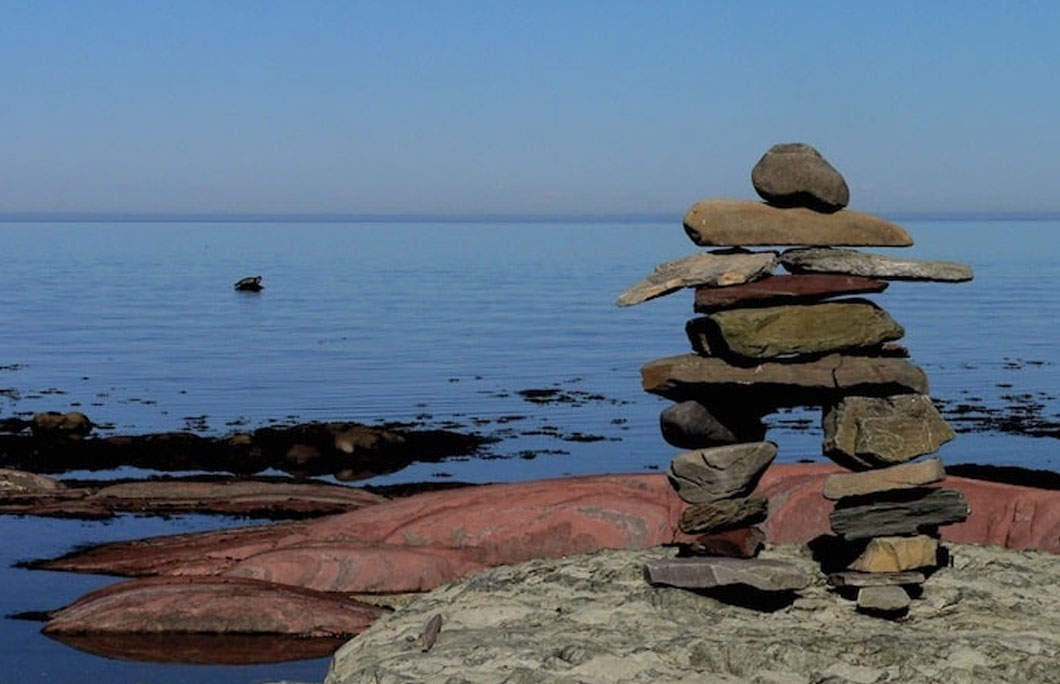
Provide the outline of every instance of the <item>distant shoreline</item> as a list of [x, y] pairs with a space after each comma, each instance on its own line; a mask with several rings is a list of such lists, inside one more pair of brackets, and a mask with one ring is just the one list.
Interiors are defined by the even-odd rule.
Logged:
[[[563, 214], [422, 214], [415, 213], [369, 214], [292, 213], [288, 214], [248, 213], [95, 213], [60, 212], [52, 213], [26, 212], [22, 213], [0, 213], [0, 223], [556, 223], [569, 222], [590, 223], [613, 222], [643, 223], [680, 222], [682, 215], [667, 213]], [[876, 212], [886, 218], [896, 221], [1060, 221], [1060, 212], [957, 212]]]

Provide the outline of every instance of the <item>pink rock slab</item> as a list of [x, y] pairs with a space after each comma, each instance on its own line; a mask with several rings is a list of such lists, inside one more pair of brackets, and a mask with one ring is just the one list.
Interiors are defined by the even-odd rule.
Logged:
[[[672, 490], [663, 474], [594, 476], [486, 486], [426, 493], [316, 520], [109, 544], [41, 565], [46, 568], [129, 575], [231, 575], [345, 593], [385, 593], [426, 590], [486, 567], [605, 549], [636, 549], [694, 539], [677, 532], [677, 521], [685, 505]], [[967, 522], [942, 528], [943, 539], [1060, 552], [1060, 492], [951, 477], [942, 484], [963, 491], [973, 511]], [[771, 466], [756, 491], [770, 499], [770, 517], [764, 527], [771, 543], [802, 543], [829, 532], [828, 515], [834, 505], [821, 496], [825, 476], [842, 470], [834, 465], [799, 464]]]
[[178, 633], [183, 634], [228, 633], [280, 634], [303, 637], [347, 637], [360, 633], [387, 610], [346, 598], [292, 586], [280, 585], [240, 578], [212, 577], [186, 578], [174, 583], [173, 578], [161, 577], [121, 582], [90, 593], [53, 615], [42, 630], [47, 634], [110, 633]]

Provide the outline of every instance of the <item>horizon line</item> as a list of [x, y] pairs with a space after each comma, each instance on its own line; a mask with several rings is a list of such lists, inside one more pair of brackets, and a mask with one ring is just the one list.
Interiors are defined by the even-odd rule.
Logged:
[[[683, 214], [663, 212], [620, 212], [616, 213], [566, 212], [551, 213], [543, 212], [430, 213], [426, 212], [360, 213], [325, 212], [0, 212], [0, 223], [254, 223], [366, 223], [421, 222], [437, 223], [536, 222], [600, 222], [623, 221], [638, 223], [681, 221]], [[961, 210], [949, 211], [918, 211], [876, 212], [892, 220], [934, 220], [939, 221], [962, 220], [1000, 221], [1009, 220], [1060, 220], [1060, 211], [1051, 210], [1037, 211], [973, 211]]]

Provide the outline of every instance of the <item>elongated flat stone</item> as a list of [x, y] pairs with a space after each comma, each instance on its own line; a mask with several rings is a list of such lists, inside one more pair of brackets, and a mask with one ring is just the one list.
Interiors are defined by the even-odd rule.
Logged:
[[905, 330], [882, 309], [864, 300], [843, 301], [756, 308], [744, 308], [721, 311], [689, 322], [686, 331], [695, 349], [709, 349], [711, 353], [720, 356], [734, 356], [746, 359], [769, 359], [791, 355], [827, 353], [875, 346], [901, 338]]
[[745, 283], [770, 275], [777, 263], [777, 254], [773, 252], [718, 254], [703, 252], [679, 259], [659, 264], [648, 277], [638, 282], [621, 294], [616, 301], [617, 306], [629, 306], [665, 295], [686, 287], [703, 286], [721, 287]]
[[925, 535], [901, 536], [877, 537], [870, 539], [865, 549], [849, 566], [850, 570], [869, 573], [892, 573], [937, 566], [938, 540]]
[[807, 302], [843, 295], [877, 293], [887, 289], [889, 282], [856, 276], [833, 274], [790, 274], [770, 276], [750, 283], [719, 288], [702, 286], [697, 288], [695, 293], [694, 310], [699, 313], [708, 313], [725, 308], [747, 306], [761, 306]]
[[968, 505], [960, 491], [953, 489], [932, 489], [928, 490], [904, 490], [866, 497], [857, 497], [840, 501], [829, 517], [832, 531], [846, 539], [863, 539], [882, 536], [917, 534], [924, 530], [943, 525], [964, 521], [970, 513]]
[[682, 499], [689, 503], [703, 503], [747, 496], [753, 491], [766, 467], [776, 458], [777, 446], [769, 441], [701, 449], [682, 453], [672, 460], [667, 473], [671, 485]]
[[705, 503], [694, 504], [682, 512], [678, 524], [679, 529], [686, 534], [708, 534], [734, 528], [751, 525], [764, 521], [768, 514], [768, 500], [758, 495], [739, 499], [728, 499]]
[[945, 470], [940, 458], [932, 458], [921, 462], [907, 463], [880, 469], [853, 473], [837, 473], [827, 477], [824, 484], [823, 495], [830, 500], [838, 500], [845, 497], [860, 496], [886, 491], [919, 487], [939, 482], [945, 477]]
[[907, 392], [927, 394], [929, 390], [926, 376], [919, 368], [902, 358], [867, 357], [833, 354], [809, 361], [791, 362], [765, 362], [749, 366], [737, 366], [719, 358], [688, 354], [654, 360], [641, 367], [642, 386], [645, 391], [679, 401], [710, 396], [721, 397], [732, 391], [750, 391], [775, 406], [792, 406], [821, 403], [840, 393], [863, 392], [884, 393]]
[[864, 572], [846, 571], [828, 575], [827, 581], [833, 586], [840, 587], [862, 587], [900, 585], [921, 585], [927, 580], [922, 572], [910, 571], [881, 573], [877, 572]]
[[911, 600], [908, 594], [901, 586], [891, 585], [887, 586], [874, 586], [861, 588], [858, 593], [857, 607], [859, 611], [871, 614], [892, 617], [897, 617], [907, 612], [911, 604]]
[[909, 280], [947, 282], [962, 282], [973, 280], [973, 271], [969, 265], [951, 262], [912, 260], [843, 249], [812, 248], [787, 250], [781, 256], [780, 260], [785, 269], [792, 273], [827, 273], [853, 275], [888, 280]]
[[910, 246], [913, 242], [907, 232], [899, 226], [869, 214], [845, 210], [829, 214], [824, 214], [805, 208], [779, 208], [757, 202], [742, 200], [704, 200], [697, 203], [686, 213], [683, 223], [685, 231], [695, 244], [703, 246], [812, 245], [861, 246]]
[[803, 589], [810, 584], [810, 577], [794, 564], [779, 560], [708, 557], [698, 557], [651, 561], [644, 565], [645, 578], [650, 584], [671, 586], [689, 589], [702, 589], [733, 585], [746, 585], [762, 591], [791, 591]]
[[857, 470], [880, 468], [903, 463], [925, 454], [933, 453], [954, 437], [955, 433], [940, 414], [928, 395], [904, 394], [888, 397], [847, 396], [825, 410], [822, 423], [824, 435], [823, 453], [840, 465]]

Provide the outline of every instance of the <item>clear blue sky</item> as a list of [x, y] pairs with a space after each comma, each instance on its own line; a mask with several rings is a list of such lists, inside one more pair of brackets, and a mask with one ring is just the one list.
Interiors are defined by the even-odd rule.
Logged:
[[1060, 211], [1060, 2], [1037, 2], [836, 2], [462, 1], [76, 0], [10, 0], [0, 5], [0, 212], [680, 213], [702, 196], [753, 197], [749, 169], [773, 142], [804, 141], [816, 145], [848, 179], [854, 208], [872, 211]]

